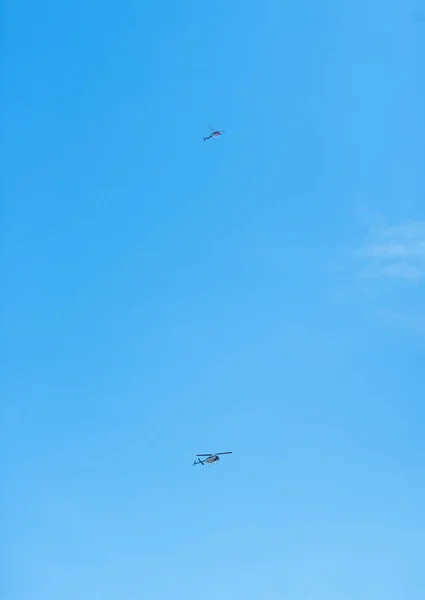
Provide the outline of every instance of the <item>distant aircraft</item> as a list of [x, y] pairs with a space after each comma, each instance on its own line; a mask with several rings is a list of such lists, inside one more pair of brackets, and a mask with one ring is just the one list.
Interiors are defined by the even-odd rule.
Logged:
[[208, 136], [203, 138], [204, 141], [209, 140], [209, 139], [219, 137], [223, 132], [224, 134], [225, 130], [214, 130], [210, 125], [210, 128], [212, 132], [213, 133]]
[[[220, 460], [220, 455], [232, 454], [232, 452], [221, 452], [223, 453], [211, 454], [197, 454], [198, 460], [194, 461], [192, 466], [194, 466], [198, 464], [202, 464], [203, 466], [206, 462], [207, 463], [211, 464]], [[198, 457], [206, 457], [203, 461], [202, 459]]]

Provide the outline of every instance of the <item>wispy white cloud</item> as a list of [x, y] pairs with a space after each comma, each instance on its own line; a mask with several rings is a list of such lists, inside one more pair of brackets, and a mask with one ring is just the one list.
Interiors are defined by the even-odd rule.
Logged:
[[424, 12], [420, 10], [415, 10], [410, 12], [410, 14], [413, 21], [417, 23], [425, 23], [425, 12]]
[[355, 263], [355, 278], [402, 280], [408, 282], [418, 282], [425, 278], [425, 221], [411, 221], [403, 224], [394, 226], [384, 225], [372, 231], [362, 246], [356, 249], [354, 253]]
[[338, 286], [332, 289], [332, 301], [341, 306], [346, 305], [375, 322], [420, 335], [425, 336], [425, 220], [413, 220], [391, 226], [378, 213], [367, 217], [368, 229], [362, 243], [356, 248], [351, 248], [345, 256], [345, 265], [338, 264], [333, 270], [340, 273]]
[[380, 311], [379, 316], [386, 324], [396, 325], [404, 330], [413, 331], [422, 335], [425, 333], [425, 315], [417, 311], [413, 312], [412, 310], [407, 311], [399, 310], [392, 310], [387, 309]]

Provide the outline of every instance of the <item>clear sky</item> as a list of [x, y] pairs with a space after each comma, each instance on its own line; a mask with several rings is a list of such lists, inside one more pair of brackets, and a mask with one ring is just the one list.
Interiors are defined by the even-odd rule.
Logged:
[[[425, 28], [411, 19], [410, 11], [425, 9], [418, 1], [267, 0], [128, 2], [105, 0], [7, 0], [2, 4], [0, 85], [1, 174], [0, 600], [218, 600], [423, 600], [425, 596], [425, 168]], [[191, 467], [195, 453], [233, 450], [233, 455], [210, 467]], [[221, 138], [203, 143], [210, 126], [227, 130]]]

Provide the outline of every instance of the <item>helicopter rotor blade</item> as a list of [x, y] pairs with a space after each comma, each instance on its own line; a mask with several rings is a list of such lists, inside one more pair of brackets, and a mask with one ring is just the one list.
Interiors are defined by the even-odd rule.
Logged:
[[210, 457], [214, 455], [212, 454], [198, 454], [195, 456], [200, 457]]

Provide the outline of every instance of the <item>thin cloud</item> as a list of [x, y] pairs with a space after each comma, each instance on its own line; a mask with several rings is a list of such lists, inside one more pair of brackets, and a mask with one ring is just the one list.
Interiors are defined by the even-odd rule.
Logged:
[[385, 321], [387, 324], [396, 325], [405, 330], [415, 332], [423, 335], [425, 332], [425, 315], [418, 312], [404, 312], [400, 310], [383, 310], [380, 314], [381, 319]]
[[354, 256], [356, 264], [355, 277], [369, 279], [386, 279], [410, 282], [419, 282], [425, 278], [425, 221], [411, 221], [405, 224], [394, 226], [384, 226], [372, 232], [361, 247], [354, 252]]
[[410, 15], [411, 15], [412, 20], [417, 23], [425, 23], [425, 13], [421, 11], [411, 11]]
[[391, 226], [379, 215], [373, 215], [373, 219], [368, 219], [368, 232], [363, 241], [357, 248], [349, 250], [349, 258], [342, 270], [345, 274], [337, 288], [333, 290], [333, 301], [339, 304], [348, 304], [358, 312], [372, 318], [374, 322], [384, 324], [396, 330], [425, 335], [425, 313], [423, 309], [425, 293], [425, 220], [414, 220]]

